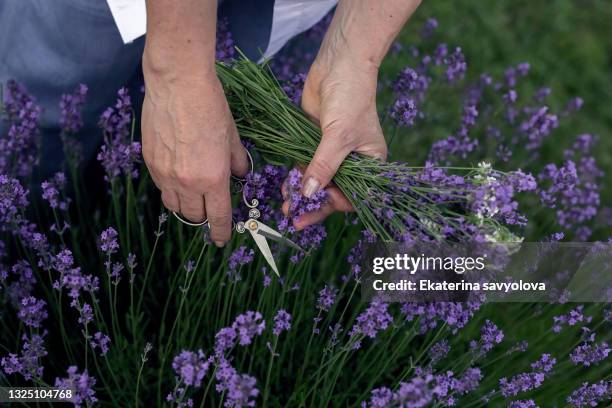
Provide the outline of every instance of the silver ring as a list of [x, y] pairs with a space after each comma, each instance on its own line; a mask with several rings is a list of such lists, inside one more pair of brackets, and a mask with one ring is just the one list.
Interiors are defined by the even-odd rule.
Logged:
[[[208, 218], [206, 218], [202, 221], [197, 223], [189, 221], [183, 218], [178, 212], [172, 211], [172, 213], [175, 217], [177, 219], [184, 224], [189, 226], [198, 227], [203, 226], [208, 224]], [[245, 151], [249, 159], [250, 163], [250, 173], [254, 173], [254, 162], [249, 150], [245, 148]], [[246, 182], [246, 176], [244, 179], [231, 175], [231, 178], [239, 182]]]

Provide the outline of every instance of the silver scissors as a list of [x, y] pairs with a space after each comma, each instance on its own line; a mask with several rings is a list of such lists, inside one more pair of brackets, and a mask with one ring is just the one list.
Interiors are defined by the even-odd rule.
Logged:
[[[249, 208], [248, 217], [246, 221], [233, 222], [232, 229], [241, 234], [248, 230], [260, 251], [274, 272], [280, 277], [279, 272], [267, 240], [270, 239], [303, 252], [306, 252], [303, 248], [277, 231], [261, 222], [259, 219], [261, 214], [258, 208], [260, 202], [255, 198], [250, 200], [246, 197], [245, 188], [248, 183], [247, 179], [238, 178], [232, 175], [233, 187], [236, 193], [242, 192], [242, 198], [245, 205]], [[208, 225], [208, 219], [196, 223], [186, 220], [178, 213], [173, 211], [173, 215], [181, 222], [187, 225], [196, 227]], [[250, 152], [246, 150], [247, 155], [250, 161], [250, 173], [254, 172], [254, 163]]]

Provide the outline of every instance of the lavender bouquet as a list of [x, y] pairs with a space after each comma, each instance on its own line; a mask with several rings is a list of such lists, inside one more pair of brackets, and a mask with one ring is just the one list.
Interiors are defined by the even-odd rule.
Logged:
[[[436, 167], [429, 163], [424, 167], [415, 167], [399, 162], [387, 163], [358, 154], [350, 154], [343, 163], [333, 180], [353, 205], [359, 218], [366, 228], [385, 241], [403, 241], [413, 239], [468, 239], [477, 235], [494, 240], [513, 240], [517, 239], [503, 225], [524, 225], [525, 219], [516, 212], [517, 203], [512, 199], [515, 193], [535, 189], [535, 181], [531, 175], [518, 171], [505, 173], [496, 171], [484, 162], [477, 167]], [[252, 141], [258, 151], [277, 160], [285, 158], [301, 164], [309, 164], [321, 138], [321, 130], [298, 108], [291, 101], [266, 64], [259, 65], [243, 57], [229, 64], [217, 63], [217, 70], [226, 92], [240, 135]]]

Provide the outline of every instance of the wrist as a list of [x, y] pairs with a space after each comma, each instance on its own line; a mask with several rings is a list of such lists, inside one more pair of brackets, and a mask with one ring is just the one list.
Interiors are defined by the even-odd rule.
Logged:
[[197, 49], [176, 51], [172, 50], [166, 50], [147, 44], [143, 53], [142, 62], [143, 73], [145, 77], [151, 79], [153, 78], [168, 81], [178, 81], [195, 77], [202, 79], [216, 80], [215, 60], [214, 53], [206, 50], [195, 50]]

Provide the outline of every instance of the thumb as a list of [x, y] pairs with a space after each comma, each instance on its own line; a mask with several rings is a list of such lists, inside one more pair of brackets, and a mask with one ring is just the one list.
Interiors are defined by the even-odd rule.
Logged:
[[329, 184], [347, 155], [353, 150], [348, 137], [330, 132], [324, 134], [311, 162], [304, 173], [302, 189], [302, 194], [309, 198], [320, 189], [325, 187]]

